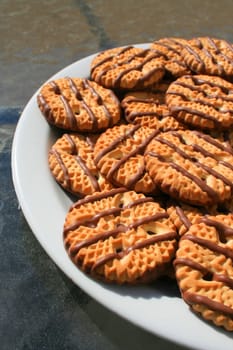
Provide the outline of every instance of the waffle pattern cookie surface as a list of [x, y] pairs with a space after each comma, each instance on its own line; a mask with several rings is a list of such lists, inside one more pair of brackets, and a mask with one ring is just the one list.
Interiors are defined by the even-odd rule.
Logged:
[[48, 122], [56, 127], [72, 131], [97, 132], [113, 125], [119, 121], [120, 117], [120, 107], [118, 99], [112, 91], [101, 86], [87, 79], [66, 77], [51, 81], [44, 85], [37, 97], [38, 106]]
[[91, 78], [98, 83], [108, 88], [129, 90], [132, 89], [144, 89], [149, 87], [161, 80], [165, 72], [164, 65], [164, 59], [159, 55], [151, 51], [131, 46], [126, 46], [128, 47], [115, 48], [103, 51], [92, 60], [91, 71]]
[[170, 38], [164, 38], [154, 41], [150, 46], [152, 50], [163, 57], [165, 61], [164, 65], [166, 70], [171, 76], [176, 78], [187, 74], [190, 74], [190, 70], [186, 64], [182, 56], [181, 57], [181, 52], [183, 49], [185, 45], [187, 45], [188, 41], [186, 39], [169, 37]]
[[125, 187], [129, 189], [133, 189], [138, 192], [149, 194], [156, 193], [157, 191], [156, 186], [149, 175], [145, 168], [144, 151], [147, 145], [158, 131], [150, 128], [138, 125], [123, 125], [125, 124], [109, 129], [100, 136], [97, 141], [94, 150], [94, 160], [101, 174], [106, 177], [106, 179], [116, 187]]
[[67, 191], [77, 196], [83, 196], [112, 188], [112, 186], [103, 178], [94, 164], [93, 153], [94, 145], [96, 141], [96, 137], [92, 136], [86, 136], [72, 133], [68, 134], [66, 133], [57, 140], [51, 148], [49, 154], [49, 166], [52, 174], [58, 183]]
[[178, 79], [172, 83], [167, 90], [166, 95], [166, 102], [171, 113], [179, 120], [192, 127], [205, 130], [226, 129], [233, 126], [233, 84], [219, 77], [214, 77], [203, 75], [188, 75]]
[[172, 197], [191, 204], [201, 206], [212, 205], [231, 198], [233, 185], [233, 152], [231, 148], [226, 146], [207, 135], [197, 131], [183, 130], [179, 130], [158, 134], [151, 142], [148, 146], [146, 152], [146, 167], [150, 175], [153, 180], [163, 192], [167, 193]]
[[122, 101], [121, 105], [124, 111], [125, 118], [128, 123], [137, 124], [159, 130], [166, 131], [171, 129], [174, 130], [180, 129], [185, 127], [179, 121], [172, 116], [165, 102], [165, 95], [162, 93], [148, 92], [144, 92], [133, 92], [126, 95]]
[[233, 214], [226, 215], [208, 216], [201, 219], [199, 223], [192, 225], [188, 231], [184, 234], [180, 240], [174, 263], [176, 271], [176, 276], [181, 292], [183, 298], [191, 307], [196, 312], [202, 315], [203, 318], [214, 323], [218, 326], [222, 326], [229, 331], [233, 331], [233, 235]]
[[184, 47], [180, 54], [183, 56], [184, 61], [191, 70], [197, 74], [202, 74], [218, 76], [232, 80], [233, 76], [233, 45], [225, 40], [221, 39], [206, 37], [199, 37], [189, 40], [188, 42]]
[[87, 273], [95, 277], [102, 279], [107, 282], [115, 282], [119, 284], [126, 283], [133, 284], [144, 283], [157, 279], [169, 267], [176, 250], [176, 231], [165, 210], [151, 198], [122, 188], [91, 196], [87, 196], [84, 200], [80, 200], [73, 205], [67, 215], [64, 226], [64, 240], [67, 251], [73, 262], [80, 268]]

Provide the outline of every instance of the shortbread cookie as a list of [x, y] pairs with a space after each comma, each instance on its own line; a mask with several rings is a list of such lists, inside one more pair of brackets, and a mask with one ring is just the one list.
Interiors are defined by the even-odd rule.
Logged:
[[67, 191], [77, 196], [83, 196], [104, 190], [108, 190], [112, 188], [112, 186], [99, 172], [95, 165], [93, 158], [93, 150], [96, 137], [92, 136], [83, 136], [79, 134], [69, 133], [71, 134], [66, 133], [56, 141], [49, 151], [49, 166], [52, 174], [58, 183]]
[[184, 47], [181, 52], [181, 54], [183, 57], [184, 61], [191, 70], [197, 74], [204, 74], [218, 76], [222, 77], [226, 79], [232, 80], [233, 76], [233, 45], [225, 40], [207, 37], [199, 37], [190, 40]]
[[115, 126], [101, 134], [96, 143], [94, 150], [94, 160], [101, 174], [116, 187], [123, 187], [147, 194], [153, 194], [157, 192], [157, 188], [145, 168], [144, 155], [143, 155], [145, 148], [158, 131], [154, 130], [150, 128], [138, 125], [127, 125]]
[[223, 327], [229, 331], [233, 331], [233, 214], [227, 215], [207, 216], [201, 219], [199, 223], [192, 225], [188, 231], [181, 237], [174, 264], [176, 271], [176, 277], [183, 299], [194, 311], [202, 316], [205, 320], [212, 321], [215, 325]]
[[150, 47], [153, 50], [158, 54], [164, 57], [165, 63], [165, 68], [168, 73], [172, 76], [176, 78], [182, 76], [182, 75], [191, 74], [191, 72], [181, 55], [181, 51], [182, 51], [184, 47], [188, 42], [187, 40], [182, 38], [169, 37], [167, 38], [162, 38], [153, 42]]
[[166, 102], [172, 114], [179, 120], [195, 128], [211, 130], [215, 129], [226, 129], [233, 126], [233, 84], [219, 77], [200, 75], [193, 76], [189, 75], [188, 76], [184, 76], [171, 83], [166, 93]]
[[175, 255], [176, 247], [176, 239], [177, 233], [166, 212], [160, 205], [151, 198], [123, 188], [119, 188], [111, 191], [99, 193], [92, 196], [88, 196], [84, 199], [77, 202], [71, 207], [66, 217], [64, 228], [64, 241], [65, 247], [71, 259], [80, 269], [96, 278], [100, 278], [107, 282], [114, 282], [119, 284], [126, 283], [133, 284], [150, 282], [166, 272], [172, 259]]
[[179, 130], [162, 133], [156, 136], [150, 143], [147, 148], [145, 153], [146, 167], [151, 177], [157, 186], [164, 192], [168, 194], [173, 198], [194, 205], [202, 206], [211, 205], [225, 201], [232, 197], [233, 177], [233, 149], [224, 145], [216, 140], [205, 134], [197, 131], [185, 130]]
[[124, 116], [128, 123], [139, 124], [143, 126], [147, 126], [152, 128], [164, 131], [172, 129], [175, 130], [182, 128], [184, 128], [184, 126], [172, 116], [164, 100], [164, 94], [160, 93], [138, 91], [129, 93], [125, 96], [121, 102], [121, 105], [124, 111]]
[[110, 89], [106, 89], [99, 85], [87, 79], [66, 77], [51, 81], [45, 84], [42, 88], [37, 98], [39, 108], [49, 123], [57, 127], [71, 131], [98, 132], [114, 125], [119, 121], [121, 114], [119, 101], [115, 94]]
[[144, 49], [131, 46], [126, 47], [122, 47], [110, 49], [100, 52], [93, 60], [91, 64], [91, 78], [99, 84], [108, 88], [117, 89], [128, 89], [126, 90], [134, 89], [147, 88], [161, 80], [165, 72], [163, 63], [164, 59], [150, 49], [144, 50]]

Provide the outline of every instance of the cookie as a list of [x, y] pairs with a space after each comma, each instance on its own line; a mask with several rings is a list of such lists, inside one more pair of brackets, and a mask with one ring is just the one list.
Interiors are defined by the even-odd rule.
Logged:
[[193, 205], [202, 206], [211, 206], [217, 203], [221, 203], [230, 199], [232, 195], [233, 179], [233, 149], [224, 145], [216, 140], [205, 134], [197, 131], [185, 130], [177, 130], [158, 134], [150, 143], [145, 152], [146, 168], [154, 182], [161, 190], [177, 200]]
[[97, 138], [93, 136], [88, 136], [72, 133], [66, 133], [59, 137], [50, 149], [48, 159], [51, 172], [56, 181], [62, 186], [62, 188], [76, 196], [82, 197], [97, 192], [110, 189], [113, 187], [107, 181], [99, 172], [94, 163], [93, 154], [94, 144]]
[[42, 87], [40, 92], [37, 97], [38, 106], [49, 124], [53, 125], [59, 128], [77, 132], [81, 131], [86, 132], [98, 132], [114, 125], [119, 121], [121, 115], [120, 104], [118, 99], [112, 91], [101, 86], [87, 79], [66, 77], [51, 81], [47, 83]]
[[176, 120], [171, 114], [165, 102], [165, 95], [161, 93], [137, 91], [126, 94], [121, 103], [124, 113], [125, 118], [128, 123], [139, 124], [143, 126], [147, 126], [152, 128], [164, 131], [172, 129], [175, 130], [185, 127], [181, 123]]
[[198, 37], [188, 41], [188, 42], [184, 47], [181, 52], [181, 56], [183, 57], [185, 63], [191, 70], [197, 74], [216, 75], [232, 81], [233, 77], [233, 45], [225, 40], [221, 39], [214, 38], [208, 37]]
[[139, 48], [132, 46], [128, 46], [126, 47], [122, 47], [110, 49], [100, 52], [93, 60], [91, 64], [91, 78], [99, 84], [107, 88], [125, 90], [134, 89], [144, 89], [149, 87], [161, 80], [165, 72], [163, 63], [164, 59], [152, 51], [153, 50]]
[[157, 188], [145, 168], [144, 151], [150, 141], [158, 131], [144, 126], [127, 124], [129, 125], [119, 125], [107, 130], [101, 134], [96, 143], [94, 149], [94, 161], [101, 174], [111, 183], [116, 187], [123, 187], [147, 194], [153, 194], [157, 193]]
[[165, 61], [165, 70], [174, 78], [176, 78], [184, 75], [191, 74], [191, 72], [180, 53], [188, 42], [188, 40], [181, 38], [169, 37], [167, 38], [162, 38], [153, 42], [150, 47], [152, 50], [163, 57]]
[[171, 83], [166, 93], [166, 102], [171, 113], [179, 120], [194, 128], [206, 130], [212, 130], [216, 129], [221, 130], [227, 129], [233, 126], [233, 84], [219, 77], [213, 76], [201, 75], [191, 76], [193, 75], [188, 75], [182, 77]]
[[174, 262], [176, 273], [176, 277], [181, 293], [183, 299], [191, 308], [195, 312], [199, 314], [206, 320], [214, 323], [215, 325], [223, 327], [229, 331], [233, 331], [233, 234], [233, 214], [226, 215], [208, 216], [201, 219], [199, 223], [193, 224], [185, 234], [181, 237]]
[[183, 203], [179, 203], [173, 202], [175, 203], [170, 203], [166, 209], [170, 217], [176, 228], [179, 235], [179, 236], [183, 236], [190, 228], [193, 224], [197, 223], [203, 217], [208, 213], [209, 214], [210, 213], [215, 214], [216, 212], [216, 208], [214, 207], [207, 208], [205, 207], [196, 207]]
[[123, 188], [119, 188], [110, 191], [88, 196], [74, 204], [70, 209], [66, 217], [64, 225], [64, 244], [68, 254], [72, 260], [81, 270], [95, 278], [104, 280], [106, 282], [113, 282], [119, 284], [127, 283], [131, 284], [146, 283], [154, 280], [166, 271], [170, 265], [171, 261], [175, 254], [177, 244], [176, 239], [177, 234], [165, 210], [156, 202], [151, 198]]

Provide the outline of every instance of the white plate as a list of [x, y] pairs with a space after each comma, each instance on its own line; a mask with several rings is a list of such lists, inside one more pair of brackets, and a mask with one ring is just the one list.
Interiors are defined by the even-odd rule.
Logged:
[[[121, 287], [104, 285], [96, 282], [80, 272], [71, 261], [64, 250], [62, 236], [62, 229], [65, 216], [71, 203], [69, 198], [54, 181], [48, 169], [47, 156], [49, 146], [53, 143], [55, 136], [39, 110], [36, 101], [37, 90], [26, 106], [17, 125], [12, 148], [12, 170], [15, 189], [23, 212], [34, 234], [47, 253], [57, 265], [76, 284], [92, 297], [114, 312], [152, 333], [186, 346], [202, 350], [233, 350], [233, 335], [216, 328], [200, 319], [191, 312], [186, 304], [176, 295], [172, 295], [166, 288], [155, 287]], [[66, 76], [89, 77], [90, 63], [94, 55], [80, 60], [58, 72], [52, 79]], [[146, 43], [138, 46], [146, 47]]]

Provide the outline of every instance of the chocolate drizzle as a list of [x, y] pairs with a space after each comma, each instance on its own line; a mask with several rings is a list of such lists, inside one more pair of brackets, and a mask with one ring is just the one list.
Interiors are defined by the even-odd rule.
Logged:
[[49, 123], [53, 124], [55, 122], [55, 118], [51, 109], [49, 105], [42, 94], [40, 92], [37, 97], [38, 104], [42, 112], [48, 121]]
[[91, 76], [93, 72], [96, 68], [109, 61], [112, 61], [113, 58], [117, 58], [118, 57], [124, 53], [132, 49], [133, 47], [131, 46], [127, 46], [122, 48], [115, 54], [109, 55], [95, 64], [96, 65], [92, 65], [91, 70]]
[[225, 225], [222, 223], [216, 220], [210, 219], [210, 218], [206, 216], [202, 218], [201, 217], [200, 222], [202, 222], [209, 226], [215, 227], [219, 235], [219, 238], [222, 243], [226, 243], [227, 240], [226, 240], [228, 236], [232, 236], [233, 238], [233, 228], [230, 227]]
[[211, 250], [216, 253], [225, 255], [226, 257], [231, 259], [232, 261], [233, 259], [233, 250], [230, 248], [229, 247], [220, 245], [212, 241], [198, 237], [188, 233], [185, 234], [185, 235], [181, 237], [181, 240], [185, 240], [186, 239], [191, 241], [210, 250]]
[[220, 282], [232, 289], [233, 289], [233, 278], [227, 276], [227, 275], [219, 273], [211, 272], [209, 268], [207, 268], [200, 264], [188, 258], [184, 258], [178, 257], [180, 258], [176, 258], [173, 262], [173, 264], [176, 268], [179, 265], [183, 266], [187, 266], [194, 270], [199, 271], [203, 276], [201, 277], [205, 280], [214, 281]]
[[[87, 166], [85, 162], [80, 156], [78, 153], [78, 149], [77, 146], [72, 138], [70, 134], [64, 134], [64, 136], [69, 144], [71, 148], [70, 154], [74, 157], [77, 162], [84, 173], [88, 178], [91, 183], [92, 186], [95, 191], [100, 191], [100, 188], [98, 183], [95, 177]], [[54, 155], [63, 172], [66, 184], [65, 188], [69, 191], [73, 192], [71, 185], [70, 177], [68, 173], [68, 169], [65, 164], [59, 151], [54, 148], [51, 148], [53, 149], [49, 152]]]
[[176, 233], [174, 231], [166, 233], [157, 235], [156, 235], [150, 238], [140, 241], [126, 249], [118, 253], [119, 252], [109, 254], [105, 256], [99, 258], [92, 267], [92, 272], [93, 272], [102, 265], [114, 259], [121, 259], [132, 251], [138, 249], [146, 248], [147, 247], [156, 243], [162, 242], [163, 241], [172, 240], [176, 238]]
[[[121, 223], [121, 219], [116, 221], [115, 226], [112, 230], [100, 232], [81, 240], [74, 245], [70, 245], [68, 240], [66, 240], [67, 235], [82, 226], [92, 228], [96, 228], [100, 219], [111, 215], [118, 216], [122, 214], [124, 218], [123, 212], [142, 204], [146, 203], [153, 202], [153, 198], [147, 197], [142, 197], [128, 202], [128, 199], [124, 205], [121, 199], [117, 202], [116, 207], [109, 208], [101, 211], [89, 217], [84, 217], [68, 226], [64, 227], [64, 238], [66, 242], [66, 246], [73, 260], [77, 263], [79, 258], [77, 255], [82, 248], [95, 244], [100, 241], [106, 240], [111, 237], [115, 238], [131, 230], [137, 230], [137, 228], [150, 223], [154, 223], [157, 221], [169, 218], [168, 212], [162, 210], [152, 215], [134, 219], [126, 225], [125, 219]], [[141, 249], [163, 241], [174, 240], [177, 238], [177, 232], [172, 230], [167, 232], [157, 234], [157, 233], [148, 230], [148, 236], [127, 247], [128, 248], [121, 247], [115, 248], [115, 252], [102, 256], [92, 265], [92, 273], [99, 267], [108, 261], [114, 259], [121, 259], [135, 249]], [[115, 189], [105, 193], [101, 193], [101, 192], [78, 201], [73, 207], [78, 209], [79, 206], [108, 198], [125, 192], [125, 189]]]
[[188, 291], [186, 291], [182, 293], [183, 299], [189, 304], [199, 304], [203, 305], [212, 310], [215, 311], [219, 312], [226, 315], [230, 317], [233, 317], [233, 308], [230, 307], [225, 305], [222, 303], [212, 300], [209, 298], [205, 296], [199, 294], [195, 294]]
[[[208, 61], [210, 61], [212, 66], [214, 65], [216, 71], [215, 75], [220, 75], [226, 77], [232, 74], [232, 69], [229, 73], [229, 68], [233, 63], [233, 51], [231, 45], [225, 41], [221, 40], [225, 47], [218, 47], [217, 42], [211, 38], [207, 37], [207, 43], [203, 42], [201, 38], [196, 38], [193, 45], [185, 45], [185, 48], [191, 56], [193, 56], [196, 62], [198, 63], [197, 68], [193, 64], [192, 69], [199, 73], [199, 74], [203, 73], [204, 74], [210, 73], [208, 67]], [[229, 56], [227, 53], [227, 51], [231, 53]]]
[[71, 191], [71, 184], [70, 177], [68, 173], [68, 169], [64, 163], [60, 154], [55, 148], [53, 148], [50, 150], [50, 154], [53, 154], [56, 158], [56, 159], [62, 170], [64, 177], [64, 188], [69, 191]]
[[[124, 156], [117, 162], [113, 165], [111, 169], [108, 173], [106, 177], [111, 183], [115, 182], [114, 175], [115, 172], [119, 170], [120, 167], [126, 163], [129, 159], [142, 153], [151, 140], [160, 132], [157, 130], [153, 130], [151, 134], [138, 146], [132, 151]], [[132, 188], [138, 180], [142, 177], [145, 172], [145, 168], [144, 161], [143, 162], [143, 166], [139, 168], [135, 175], [131, 178], [127, 184], [127, 188]]]
[[[71, 95], [76, 98], [79, 103], [74, 107], [71, 103], [69, 98], [67, 98], [63, 92], [63, 88], [60, 88], [59, 83], [55, 80], [50, 81], [48, 84], [54, 93], [56, 95], [57, 95], [63, 105], [65, 113], [65, 116], [68, 121], [69, 125], [67, 126], [60, 126], [74, 131], [79, 130], [78, 120], [83, 109], [89, 117], [91, 124], [91, 128], [86, 131], [95, 131], [99, 130], [98, 120], [98, 116], [95, 110], [98, 106], [98, 110], [104, 113], [107, 123], [107, 127], [111, 127], [114, 123], [113, 116], [111, 112], [108, 108], [104, 100], [95, 87], [95, 83], [91, 82], [87, 79], [79, 79], [77, 84], [75, 79], [68, 77], [64, 78], [67, 82], [67, 86], [70, 91]], [[37, 97], [38, 104], [42, 112], [50, 123], [55, 124], [55, 117], [52, 113], [52, 109], [41, 93]], [[108, 93], [112, 100], [120, 110], [120, 104], [117, 98], [113, 92], [109, 90]], [[91, 95], [92, 103], [89, 104], [86, 96]], [[92, 107], [93, 104], [95, 108]]]
[[[227, 237], [233, 236], [233, 228], [230, 227], [222, 223], [207, 216], [200, 219], [199, 218], [199, 222], [209, 226], [215, 228], [218, 234], [220, 242], [224, 244], [221, 245], [208, 239], [204, 239], [195, 235], [190, 232], [181, 237], [181, 241], [184, 240], [189, 240], [196, 244], [208, 249], [215, 253], [224, 255], [226, 259], [231, 259], [233, 262], [233, 250], [225, 244], [227, 241]], [[208, 267], [206, 267], [201, 264], [186, 257], [177, 257], [173, 263], [177, 270], [181, 266], [187, 266], [194, 270], [198, 271], [202, 274], [201, 278], [206, 281], [210, 282], [215, 281], [221, 283], [231, 289], [233, 289], [233, 278], [225, 273], [217, 272], [208, 263]], [[233, 316], [233, 309], [222, 302], [214, 300], [205, 296], [196, 293], [192, 293], [188, 291], [181, 290], [182, 295], [184, 300], [190, 305], [195, 304], [205, 305], [208, 309], [219, 312], [231, 317]]]
[[108, 153], [115, 149], [119, 144], [126, 140], [127, 140], [127, 138], [132, 136], [140, 127], [140, 125], [136, 125], [131, 128], [131, 129], [126, 131], [123, 135], [121, 135], [117, 138], [108, 146], [98, 153], [95, 159], [96, 164], [98, 164], [98, 163], [102, 157], [103, 157]]
[[218, 193], [215, 191], [209, 186], [203, 180], [196, 176], [192, 174], [185, 169], [181, 166], [171, 161], [168, 162], [165, 157], [164, 157], [157, 153], [150, 151], [146, 153], [146, 154], [150, 156], [155, 157], [161, 162], [162, 162], [166, 163], [184, 176], [185, 176], [191, 180], [203, 191], [207, 193], [209, 197], [210, 197], [215, 201], [213, 202], [217, 202], [219, 199]]
[[191, 222], [185, 214], [181, 207], [177, 206], [176, 205], [175, 209], [178, 216], [186, 228], [188, 230], [191, 226], [192, 223]]
[[[84, 97], [83, 97], [81, 92], [78, 88], [73, 79], [69, 78], [67, 78], [71, 89], [78, 100], [81, 102], [82, 106], [86, 111], [89, 116], [89, 117], [92, 122], [93, 128], [95, 131], [98, 127], [98, 124], [97, 119], [95, 115], [92, 111], [88, 104], [85, 101]], [[83, 83], [83, 88], [89, 88], [90, 85], [86, 83]]]
[[[190, 76], [185, 76], [192, 82], [190, 83], [178, 80], [173, 82], [173, 86], [179, 86], [186, 89], [185, 91], [175, 91], [172, 89], [168, 89], [167, 95], [176, 95], [180, 97], [184, 102], [188, 102], [195, 103], [195, 107], [191, 107], [184, 105], [171, 105], [171, 112], [178, 113], [183, 111], [190, 114], [199, 116], [200, 118], [212, 121], [215, 125], [221, 127], [221, 123], [218, 121], [217, 116], [218, 115], [214, 116], [214, 111], [218, 114], [224, 115], [225, 114], [233, 115], [233, 109], [225, 107], [224, 102], [233, 102], [233, 95], [229, 95], [230, 88], [227, 88], [224, 84], [214, 82], [207, 79], [205, 81], [204, 77]], [[221, 92], [216, 97], [216, 94], [210, 93], [205, 89], [206, 84], [207, 85], [214, 88], [218, 88]], [[190, 100], [189, 94], [186, 90], [188, 89], [195, 92], [199, 92], [198, 97], [192, 96]], [[200, 106], [206, 106], [210, 107], [209, 113], [200, 110]], [[221, 105], [212, 103], [216, 100], [221, 101]], [[199, 97], [201, 93], [203, 97]], [[185, 77], [181, 78], [184, 79]]]
[[[198, 161], [198, 155], [190, 155], [180, 148], [178, 146], [177, 142], [173, 142], [159, 135], [156, 137], [156, 141], [166, 145], [173, 150], [183, 158], [188, 160], [193, 163], [196, 167], [203, 169], [204, 173], [213, 175], [216, 178], [222, 181], [226, 185], [233, 189], [233, 184], [232, 179], [225, 176], [219, 171], [216, 170], [202, 162]], [[202, 180], [190, 173], [179, 165], [169, 161], [169, 164], [178, 171], [180, 171], [183, 175], [188, 177], [194, 181], [200, 188], [214, 198], [217, 199], [218, 196], [216, 192], [212, 189]], [[218, 161], [218, 154], [212, 153], [206, 150], [202, 147], [195, 143], [187, 144], [190, 148], [190, 150], [195, 150], [193, 151], [198, 152], [205, 157], [211, 157], [217, 161], [217, 165], [220, 164], [232, 170], [233, 170], [232, 164], [228, 161], [222, 160]], [[213, 139], [209, 136], [193, 130], [193, 134], [205, 140], [206, 142], [211, 144], [220, 150], [226, 151], [227, 155], [232, 155], [232, 151], [231, 147], [224, 146], [219, 142]], [[180, 133], [176, 131], [172, 131], [170, 135], [173, 135], [179, 139], [180, 143], [186, 145], [186, 142]], [[165, 162], [165, 158], [153, 152], [148, 152], [149, 155], [157, 157], [161, 161]]]
[[[121, 81], [124, 75], [134, 70], [141, 71], [147, 63], [160, 56], [156, 53], [149, 50], [141, 50], [138, 52], [129, 55], [126, 59], [121, 61], [117, 61], [117, 57], [120, 57], [122, 53], [124, 53], [133, 48], [129, 46], [129, 47], [124, 48], [114, 55], [110, 55], [102, 60], [91, 68], [91, 75], [93, 76], [96, 69], [104, 65], [103, 70], [99, 69], [99, 71], [95, 77], [95, 81], [101, 84], [102, 82], [102, 78], [105, 74], [111, 70], [114, 70], [120, 68], [120, 72], [115, 78], [113, 84], [115, 88], [119, 88], [121, 85]], [[140, 82], [141, 83], [150, 78], [154, 74], [158, 71], [164, 72], [163, 71], [162, 65], [158, 66], [152, 68], [145, 74], [141, 77]], [[145, 59], [140, 63], [130, 63], [138, 58], [136, 57], [141, 57]], [[111, 64], [106, 66], [104, 64], [107, 62], [111, 62]]]

